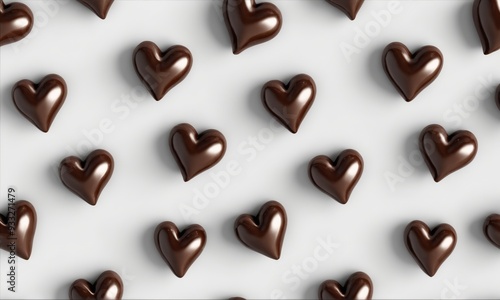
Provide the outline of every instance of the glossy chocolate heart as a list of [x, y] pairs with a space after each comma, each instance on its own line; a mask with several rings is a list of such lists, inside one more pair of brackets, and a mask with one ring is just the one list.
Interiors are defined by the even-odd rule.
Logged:
[[344, 287], [336, 281], [332, 280], [323, 281], [319, 288], [319, 300], [330, 300], [351, 299], [368, 300], [372, 299], [373, 291], [373, 285], [370, 277], [366, 274], [362, 272], [356, 272], [351, 275], [347, 280]]
[[419, 139], [419, 147], [425, 161], [435, 181], [438, 182], [450, 174], [468, 165], [474, 158], [477, 152], [478, 144], [474, 134], [468, 131], [460, 130], [448, 136], [444, 128], [439, 125], [434, 124], [426, 127], [422, 130]]
[[176, 126], [170, 131], [169, 145], [176, 162], [180, 169], [185, 183], [202, 172], [212, 167], [220, 161], [224, 155], [226, 150], [226, 141], [224, 135], [218, 131], [211, 129], [198, 134], [194, 127], [189, 124], [184, 123]]
[[20, 257], [26, 260], [30, 258], [32, 251], [33, 243], [37, 222], [37, 217], [36, 210], [30, 202], [23, 200], [19, 200], [8, 206], [7, 215], [0, 215], [0, 248], [8, 252], [13, 256], [12, 252], [14, 251], [16, 256]]
[[498, 214], [492, 214], [486, 218], [483, 226], [483, 230], [485, 235], [490, 242], [497, 247], [500, 248], [500, 215]]
[[475, 0], [473, 6], [473, 17], [476, 29], [480, 38], [483, 49], [484, 55], [490, 54], [500, 49], [500, 0]]
[[406, 248], [424, 272], [431, 277], [434, 276], [437, 271], [444, 261], [447, 259], [454, 249], [457, 241], [457, 237], [454, 228], [447, 224], [441, 224], [437, 226], [431, 231], [429, 227], [421, 221], [416, 220], [408, 224], [405, 230], [404, 237]]
[[500, 85], [499, 85], [496, 90], [495, 98], [496, 104], [499, 110], [500, 110]]
[[122, 299], [124, 288], [123, 283], [120, 277], [117, 273], [108, 270], [108, 271], [103, 272], [93, 284], [84, 279], [79, 279], [73, 282], [69, 291], [69, 299], [74, 300], [118, 300]]
[[279, 202], [273, 201], [269, 201], [262, 206], [256, 217], [248, 214], [243, 214], [236, 219], [234, 227], [237, 236], [240, 241], [249, 248], [257, 252], [276, 260], [280, 258], [282, 246], [286, 231], [287, 223], [287, 217], [285, 209]]
[[386, 74], [394, 86], [404, 99], [408, 102], [414, 99], [418, 94], [435, 80], [441, 71], [444, 59], [442, 54], [439, 49], [433, 46], [426, 46], [421, 48], [413, 54], [408, 49], [406, 46], [399, 42], [395, 42], [388, 45], [383, 52], [382, 64]]
[[159, 49], [157, 45], [149, 41], [145, 41], [138, 45], [134, 51], [134, 66], [138, 76], [154, 98], [158, 101], [162, 99], [168, 91], [185, 79], [191, 69], [193, 59], [190, 51], [185, 47], [180, 45], [176, 45], [169, 48], [164, 52]]
[[277, 80], [269, 81], [263, 86], [261, 94], [262, 101], [266, 109], [284, 126], [293, 133], [297, 132], [303, 120], [313, 103], [316, 95], [316, 86], [314, 81], [310, 76], [303, 74], [299, 74], [291, 79], [289, 83], [286, 85], [282, 82]]
[[66, 83], [61, 76], [55, 74], [51, 74], [44, 77], [38, 85], [29, 80], [21, 80], [14, 85], [12, 92], [12, 96], [15, 106], [21, 114], [43, 132], [48, 132], [52, 123], [63, 104], [67, 95], [67, 88]]
[[6, 45], [21, 40], [29, 34], [33, 26], [34, 20], [33, 14], [30, 8], [24, 4], [15, 2], [5, 5], [3, 0], [0, 0], [0, 46]]
[[364, 164], [362, 156], [356, 151], [351, 149], [348, 149], [341, 152], [339, 156], [333, 162], [329, 157], [322, 155], [316, 157], [311, 160], [309, 164], [309, 176], [313, 184], [322, 191], [342, 204], [346, 204], [352, 191], [359, 180], [363, 172]]
[[223, 5], [223, 14], [226, 26], [229, 33], [232, 45], [233, 53], [238, 54], [248, 48], [270, 40], [278, 34], [282, 25], [282, 18], [280, 10], [273, 4], [265, 2], [256, 5], [255, 0], [224, 0]]
[[65, 158], [60, 164], [59, 170], [62, 183], [70, 190], [91, 205], [96, 205], [99, 196], [111, 177], [114, 169], [114, 162], [113, 158], [109, 152], [99, 149], [90, 153], [84, 161], [80, 160], [78, 157], [72, 156]]
[[364, 2], [364, 0], [326, 0], [326, 1], [340, 10], [346, 14], [351, 20], [355, 19], [358, 12]]
[[113, 4], [114, 0], [77, 0], [81, 3], [90, 9], [98, 16], [102, 19], [105, 19], [112, 4]]
[[201, 254], [205, 246], [207, 237], [204, 228], [201, 226], [196, 224], [188, 226], [181, 233], [175, 224], [167, 221], [159, 224], [156, 228], [154, 236], [156, 247], [162, 257], [177, 277], [182, 278], [194, 262]]

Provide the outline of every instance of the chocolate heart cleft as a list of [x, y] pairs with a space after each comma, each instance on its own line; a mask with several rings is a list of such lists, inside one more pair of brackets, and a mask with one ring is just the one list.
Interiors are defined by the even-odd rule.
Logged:
[[282, 246], [286, 231], [287, 225], [287, 216], [284, 208], [278, 201], [269, 201], [263, 205], [258, 213], [255, 217], [248, 214], [243, 214], [236, 219], [234, 227], [237, 237], [244, 245], [253, 250], [264, 255], [276, 260], [280, 259]]
[[429, 169], [436, 183], [440, 181], [452, 173], [466, 166], [475, 158], [478, 147], [478, 143], [473, 133], [463, 130], [457, 131], [448, 136], [446, 131], [441, 125], [433, 124], [424, 128], [421, 133], [419, 139], [419, 147], [425, 162]]
[[78, 157], [72, 156], [65, 158], [60, 164], [59, 168], [60, 178], [63, 184], [70, 190], [91, 205], [95, 206], [102, 191], [107, 184], [113, 173], [114, 167], [114, 159], [110, 153], [102, 149], [98, 149], [90, 153], [84, 161], [80, 160]]
[[473, 4], [473, 17], [474, 23], [482, 44], [484, 54], [487, 55], [499, 50], [500, 48], [500, 0], [475, 0]]
[[22, 80], [16, 83], [12, 90], [12, 96], [15, 106], [22, 115], [43, 132], [48, 132], [55, 118], [65, 101], [67, 94], [67, 88], [65, 80], [61, 76], [54, 74], [46, 75], [37, 85], [29, 80]]
[[453, 227], [447, 224], [441, 224], [437, 226], [431, 231], [429, 227], [421, 221], [417, 220], [408, 224], [404, 233], [404, 241], [407, 249], [420, 267], [428, 276], [433, 277], [436, 273], [444, 261], [448, 258], [455, 248], [457, 241], [456, 233]]
[[154, 98], [158, 101], [162, 99], [170, 90], [186, 78], [191, 69], [193, 61], [192, 55], [188, 48], [180, 45], [171, 46], [163, 53], [157, 45], [150, 41], [144, 41], [135, 48], [133, 55], [133, 61], [136, 72], [142, 82]]
[[273, 4], [267, 2], [256, 4], [254, 0], [224, 0], [222, 9], [226, 26], [229, 33], [232, 45], [233, 53], [238, 54], [252, 46], [263, 43], [272, 39], [280, 32], [282, 25], [282, 16], [280, 10]]
[[31, 257], [34, 239], [37, 223], [37, 217], [36, 210], [30, 202], [23, 200], [14, 201], [14, 207], [12, 209], [9, 204], [9, 210], [5, 216], [0, 214], [0, 248], [10, 253], [10, 252], [14, 251], [17, 256], [27, 260]]
[[79, 279], [73, 282], [69, 290], [69, 299], [74, 300], [121, 300], [123, 296], [124, 286], [121, 277], [114, 271], [109, 270], [102, 273], [93, 284], [84, 279]]
[[181, 233], [174, 223], [167, 221], [159, 224], [156, 228], [154, 235], [155, 245], [161, 256], [177, 277], [182, 278], [194, 262], [201, 254], [205, 246], [207, 238], [206, 233], [203, 227], [196, 224], [188, 226]]
[[6, 5], [3, 0], [0, 0], [0, 46], [2, 46], [19, 41], [27, 36], [31, 31], [33, 27], [34, 21], [33, 13], [29, 7], [22, 3], [14, 2]]
[[351, 275], [347, 280], [344, 286], [343, 286], [338, 282], [334, 280], [329, 280], [325, 281], [320, 285], [318, 295], [319, 300], [334, 300], [349, 299], [368, 300], [372, 299], [373, 291], [373, 284], [371, 279], [366, 273], [362, 272], [356, 272]]
[[404, 44], [397, 42], [393, 42], [384, 49], [382, 59], [382, 64], [385, 72], [389, 79], [396, 89], [407, 102], [412, 101], [417, 95], [434, 81], [442, 70], [444, 58], [440, 50], [433, 46], [427, 46], [420, 48], [413, 55]]

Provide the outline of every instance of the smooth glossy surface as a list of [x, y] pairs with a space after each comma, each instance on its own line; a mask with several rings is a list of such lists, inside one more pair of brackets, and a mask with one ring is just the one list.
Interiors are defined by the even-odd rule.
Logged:
[[409, 50], [406, 46], [399, 42], [395, 42], [388, 45], [383, 52], [382, 62], [384, 70], [386, 74], [394, 86], [404, 99], [408, 102], [414, 99], [418, 94], [435, 80], [441, 71], [444, 59], [442, 54], [439, 49], [433, 46], [426, 46], [421, 48], [413, 54]]
[[441, 265], [450, 255], [456, 246], [457, 238], [454, 228], [447, 224], [441, 224], [437, 226], [431, 231], [427, 225], [421, 221], [416, 220], [408, 224], [405, 230], [404, 237], [406, 248], [424, 272], [431, 277], [435, 275]]
[[364, 2], [364, 0], [326, 0], [327, 2], [336, 7], [347, 15], [351, 20], [355, 19], [358, 12]]
[[234, 227], [237, 236], [240, 241], [249, 248], [257, 252], [276, 260], [280, 259], [282, 246], [286, 231], [287, 225], [287, 217], [285, 209], [279, 202], [273, 201], [269, 201], [263, 205], [257, 215], [256, 217], [248, 214], [243, 214], [236, 219]]
[[[17, 256], [27, 260], [30, 258], [32, 252], [33, 242], [37, 224], [37, 217], [36, 210], [30, 202], [23, 200], [17, 200], [14, 205], [15, 212], [9, 209], [6, 215], [0, 214], [0, 248], [10, 253], [10, 252], [15, 250]], [[11, 244], [15, 241], [15, 245]]]
[[105, 19], [112, 4], [113, 4], [114, 0], [77, 0], [81, 3], [87, 7], [91, 10], [98, 16], [102, 19]]
[[483, 226], [483, 230], [485, 235], [490, 242], [497, 247], [500, 248], [500, 215], [498, 214], [492, 214], [485, 219]]
[[52, 123], [63, 104], [67, 95], [67, 88], [65, 80], [61, 76], [54, 74], [46, 75], [37, 85], [29, 80], [22, 80], [16, 83], [12, 90], [12, 96], [15, 106], [21, 114], [43, 132], [48, 132]]
[[254, 0], [224, 0], [223, 5], [223, 14], [226, 26], [229, 33], [232, 45], [233, 53], [238, 54], [248, 48], [270, 40], [278, 34], [282, 25], [282, 18], [280, 10], [274, 4], [268, 3], [262, 3], [256, 4]]
[[267, 82], [263, 87], [261, 93], [261, 97], [264, 107], [284, 126], [293, 133], [297, 132], [303, 120], [313, 103], [316, 95], [316, 86], [314, 81], [309, 75], [303, 74], [299, 74], [292, 78], [289, 83], [285, 85], [282, 81], [275, 80]]
[[334, 280], [329, 280], [325, 281], [320, 285], [319, 290], [319, 300], [357, 299], [362, 300], [368, 300], [372, 299], [373, 291], [373, 285], [370, 277], [366, 273], [360, 272], [356, 272], [351, 275], [347, 280], [344, 286], [343, 286], [338, 282]]
[[80, 158], [73, 156], [65, 158], [60, 164], [59, 170], [62, 183], [70, 190], [91, 205], [96, 205], [99, 196], [111, 177], [114, 169], [114, 161], [112, 155], [107, 151], [99, 149], [90, 153], [84, 161], [80, 160]]
[[164, 260], [169, 266], [173, 272], [177, 277], [182, 278], [196, 259], [200, 256], [205, 246], [207, 238], [206, 233], [203, 227], [196, 224], [188, 226], [181, 233], [175, 224], [167, 221], [159, 224], [156, 228], [154, 235], [155, 243], [157, 249]]
[[226, 150], [226, 141], [224, 135], [217, 130], [211, 129], [198, 134], [194, 127], [189, 124], [184, 123], [176, 126], [170, 131], [169, 144], [170, 148], [175, 160], [181, 171], [184, 181], [188, 181], [202, 172], [212, 167], [220, 161], [224, 155]]
[[162, 99], [170, 90], [186, 78], [191, 69], [193, 60], [191, 53], [186, 47], [180, 45], [176, 45], [169, 48], [164, 52], [159, 49], [157, 45], [149, 41], [145, 41], [138, 45], [134, 51], [133, 58], [135, 70], [140, 79], [154, 98], [158, 101]]
[[499, 110], [500, 110], [500, 85], [499, 85], [496, 90], [495, 97], [496, 104]]
[[468, 131], [463, 130], [457, 131], [448, 136], [446, 130], [439, 125], [434, 124], [426, 127], [422, 130], [419, 139], [419, 146], [423, 157], [435, 181], [438, 182], [450, 174], [468, 165], [474, 158], [477, 152], [478, 144], [474, 134]]
[[483, 49], [484, 55], [490, 54], [500, 49], [500, 0], [475, 0], [473, 6], [473, 17], [476, 29], [480, 38]]
[[364, 162], [362, 157], [356, 150], [348, 149], [341, 152], [333, 162], [329, 157], [322, 155], [316, 157], [311, 160], [309, 164], [309, 177], [315, 186], [328, 195], [342, 204], [346, 204], [352, 191], [358, 182], [363, 172], [364, 166]]
[[113, 271], [104, 271], [93, 284], [84, 279], [79, 279], [73, 282], [69, 291], [69, 299], [74, 300], [120, 300], [123, 296], [124, 287], [120, 276]]
[[0, 47], [20, 40], [28, 35], [33, 27], [34, 19], [33, 14], [30, 8], [24, 4], [16, 2], [11, 3], [6, 5], [3, 0], [0, 0]]

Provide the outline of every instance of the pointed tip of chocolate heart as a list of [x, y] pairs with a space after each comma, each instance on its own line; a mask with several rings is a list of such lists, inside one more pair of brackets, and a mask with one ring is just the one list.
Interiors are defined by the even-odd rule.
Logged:
[[351, 20], [355, 20], [356, 16], [364, 2], [364, 0], [326, 0], [327, 2], [341, 11]]
[[107, 16], [111, 6], [113, 4], [114, 0], [77, 0], [93, 12], [100, 18], [104, 20]]

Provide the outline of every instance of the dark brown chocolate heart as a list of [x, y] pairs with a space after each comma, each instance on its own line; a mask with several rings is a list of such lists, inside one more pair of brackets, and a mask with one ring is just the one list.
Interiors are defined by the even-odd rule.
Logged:
[[409, 102], [415, 98], [418, 94], [435, 80], [441, 71], [444, 59], [442, 54], [439, 49], [433, 46], [426, 46], [421, 48], [413, 54], [409, 50], [406, 46], [398, 42], [393, 42], [386, 47], [383, 53], [382, 63], [385, 72], [394, 86], [404, 99]]
[[366, 274], [362, 272], [356, 272], [351, 275], [347, 280], [344, 287], [338, 282], [333, 280], [329, 280], [325, 281], [320, 285], [319, 290], [319, 300], [332, 300], [351, 299], [368, 300], [372, 299], [373, 291], [373, 285], [370, 277]]
[[341, 152], [339, 156], [333, 162], [329, 157], [322, 155], [316, 157], [311, 160], [309, 164], [309, 176], [313, 184], [322, 191], [342, 204], [346, 204], [352, 191], [359, 180], [363, 172], [364, 164], [362, 156], [356, 151], [351, 149], [348, 149]]
[[33, 243], [37, 222], [37, 217], [36, 210], [30, 202], [23, 200], [14, 201], [14, 204], [9, 204], [7, 214], [5, 215], [0, 214], [0, 248], [10, 253], [11, 256], [17, 256], [27, 260], [31, 257]]
[[204, 228], [201, 226], [196, 224], [188, 226], [181, 233], [175, 224], [167, 221], [159, 224], [156, 228], [154, 236], [156, 247], [162, 257], [177, 277], [182, 278], [194, 262], [201, 254], [205, 246], [207, 237]]
[[283, 82], [277, 80], [269, 81], [263, 86], [261, 94], [262, 101], [266, 109], [284, 126], [293, 133], [297, 132], [302, 122], [313, 103], [316, 95], [316, 86], [314, 81], [310, 76], [303, 74], [299, 74], [292, 78], [286, 86]]
[[500, 49], [500, 1], [496, 0], [475, 0], [473, 6], [473, 17], [476, 29], [480, 38], [483, 49], [484, 55], [490, 54]]
[[70, 190], [91, 205], [96, 205], [99, 196], [111, 177], [114, 169], [114, 161], [112, 155], [107, 151], [99, 149], [90, 153], [84, 161], [80, 160], [78, 157], [72, 156], [65, 158], [60, 164], [59, 170], [62, 183]]
[[170, 131], [169, 145], [176, 162], [180, 169], [184, 180], [186, 182], [206, 170], [212, 167], [220, 161], [224, 155], [226, 150], [226, 141], [224, 135], [220, 132], [213, 129], [204, 131], [200, 134], [189, 124], [184, 123], [176, 126]]
[[404, 237], [405, 244], [407, 249], [412, 256], [423, 271], [430, 277], [434, 276], [442, 264], [450, 255], [454, 249], [457, 241], [456, 233], [453, 227], [447, 224], [441, 224], [437, 226], [431, 231], [427, 225], [421, 221], [416, 220], [408, 224], [405, 230]]
[[33, 26], [34, 20], [33, 14], [30, 8], [24, 4], [15, 2], [5, 5], [3, 0], [0, 0], [0, 46], [6, 45], [21, 40], [29, 34]]
[[93, 284], [84, 279], [79, 279], [73, 282], [69, 291], [69, 299], [74, 300], [118, 300], [122, 299], [124, 288], [123, 283], [119, 275], [112, 271], [108, 270], [108, 271], [103, 272]]
[[90, 9], [98, 16], [102, 19], [105, 19], [112, 4], [113, 4], [114, 0], [77, 0], [81, 3]]
[[287, 225], [287, 217], [285, 209], [279, 202], [273, 201], [269, 201], [263, 205], [257, 215], [256, 217], [248, 214], [243, 214], [236, 219], [234, 227], [237, 237], [244, 245], [253, 250], [264, 255], [276, 260], [280, 259], [282, 246], [286, 231]]
[[420, 135], [419, 142], [420, 151], [435, 181], [438, 182], [450, 174], [468, 165], [474, 158], [477, 152], [478, 144], [474, 134], [468, 131], [463, 130], [457, 131], [448, 136], [444, 128], [439, 125], [434, 124], [428, 126], [423, 129]]
[[232, 45], [233, 53], [238, 54], [248, 48], [270, 40], [278, 34], [282, 25], [282, 18], [280, 10], [273, 4], [267, 2], [256, 4], [254, 0], [224, 0], [223, 5], [223, 14], [226, 26], [229, 33]]
[[47, 133], [52, 123], [63, 104], [67, 95], [67, 88], [66, 83], [61, 76], [55, 74], [51, 74], [44, 77], [38, 85], [29, 80], [21, 80], [14, 85], [12, 92], [12, 97], [16, 107], [22, 115], [42, 131]]
[[326, 1], [340, 10], [346, 14], [351, 20], [355, 19], [358, 12], [364, 2], [364, 0], [326, 0]]
[[483, 226], [483, 230], [485, 235], [490, 242], [497, 247], [500, 248], [500, 215], [498, 214], [492, 214], [486, 218]]
[[500, 85], [497, 87], [495, 99], [496, 100], [496, 104], [499, 110], [500, 110]]
[[185, 47], [180, 45], [176, 45], [169, 48], [164, 52], [159, 49], [157, 45], [149, 41], [145, 41], [138, 45], [134, 52], [134, 66], [138, 76], [154, 98], [158, 101], [162, 99], [168, 91], [185, 79], [191, 69], [193, 59], [190, 51]]

